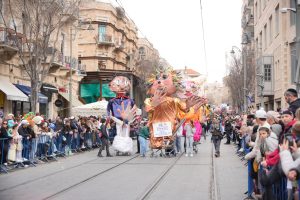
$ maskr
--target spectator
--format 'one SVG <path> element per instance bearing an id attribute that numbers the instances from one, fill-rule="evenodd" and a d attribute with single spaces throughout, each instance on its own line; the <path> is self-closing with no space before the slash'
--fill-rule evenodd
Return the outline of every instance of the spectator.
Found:
<path id="1" fill-rule="evenodd" d="M 149 136 L 149 127 L 147 126 L 147 122 L 143 122 L 143 126 L 140 130 L 139 136 L 138 139 L 139 137 L 140 149 L 140 153 L 141 157 L 145 157 L 147 150 L 148 144 L 147 140 L 148 142 Z"/>
<path id="2" fill-rule="evenodd" d="M 225 117 L 225 122 L 224 124 L 225 128 L 225 132 L 227 140 L 226 143 L 223 144 L 230 144 L 231 136 L 233 128 L 230 120 L 228 116 Z"/>
<path id="3" fill-rule="evenodd" d="M 109 138 L 107 132 L 105 123 L 106 121 L 107 120 L 103 118 L 102 120 L 101 118 L 100 133 L 100 137 L 102 145 L 101 146 L 98 153 L 98 157 L 103 157 L 102 152 L 105 148 L 106 150 L 106 156 L 108 157 L 112 157 L 112 156 L 109 151 L 109 141 L 108 143 Z"/>
<path id="4" fill-rule="evenodd" d="M 216 118 L 214 118 L 212 123 L 211 126 L 212 141 L 213 141 L 215 149 L 215 157 L 219 157 L 220 155 L 220 147 L 221 139 L 223 138 L 221 130 L 220 123 Z"/>
<path id="5" fill-rule="evenodd" d="M 6 120 L 4 120 L 2 124 L 2 126 L 0 130 L 0 145 L 1 155 L 1 159 L 0 164 L 8 165 L 7 164 L 7 158 L 9 143 L 11 138 L 12 138 L 8 133 L 8 121 Z"/>
<path id="6" fill-rule="evenodd" d="M 256 122 L 259 127 L 258 126 L 258 131 L 260 127 L 265 127 L 270 128 L 270 126 L 267 121 L 267 113 L 262 109 L 257 111 L 256 112 L 255 114 L 256 118 Z M 255 142 L 252 151 L 245 156 L 245 159 L 249 160 L 255 157 L 258 162 L 261 154 L 260 153 L 259 137 L 257 136 L 255 140 Z"/>
<path id="7" fill-rule="evenodd" d="M 300 106 L 300 99 L 298 98 L 298 94 L 296 90 L 291 88 L 287 90 L 286 90 L 284 94 L 285 99 L 288 104 L 289 104 L 289 108 L 288 108 L 291 112 L 292 110 L 293 115 L 295 116 L 296 111 Z"/>
<path id="8" fill-rule="evenodd" d="M 193 137 L 194 135 L 192 122 L 190 121 L 186 123 L 184 128 L 186 132 L 186 152 L 185 156 L 191 155 L 189 156 L 192 157 L 193 157 Z"/>
<path id="9" fill-rule="evenodd" d="M 278 138 L 283 129 L 283 125 L 281 125 L 279 120 L 280 116 L 281 115 L 277 112 L 273 111 L 268 111 L 267 114 L 267 121 L 270 125 L 271 126 L 271 130 L 277 135 Z"/>
<path id="10" fill-rule="evenodd" d="M 282 116 L 282 120 L 284 125 L 284 129 L 282 133 L 280 134 L 279 141 L 281 145 L 283 143 L 283 139 L 287 136 L 291 136 L 292 135 L 291 130 L 292 130 L 292 126 L 296 123 L 296 120 L 294 120 L 294 117 L 292 112 L 288 110 L 284 110 L 286 111 L 283 111 Z"/>

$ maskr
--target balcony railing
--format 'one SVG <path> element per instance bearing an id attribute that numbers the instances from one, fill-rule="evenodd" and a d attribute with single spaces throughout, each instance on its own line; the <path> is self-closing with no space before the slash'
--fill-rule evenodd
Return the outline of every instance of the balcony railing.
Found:
<path id="1" fill-rule="evenodd" d="M 17 42 L 18 38 L 14 38 L 19 36 L 13 35 L 4 30 L 0 30 L 0 46 L 2 47 L 6 47 L 7 48 L 4 50 L 10 51 L 18 51 L 17 44 Z"/>
<path id="2" fill-rule="evenodd" d="M 99 36 L 98 34 L 98 39 L 97 43 L 100 45 L 108 45 L 113 46 L 115 45 L 114 40 L 112 35 L 104 34 L 100 34 Z"/>

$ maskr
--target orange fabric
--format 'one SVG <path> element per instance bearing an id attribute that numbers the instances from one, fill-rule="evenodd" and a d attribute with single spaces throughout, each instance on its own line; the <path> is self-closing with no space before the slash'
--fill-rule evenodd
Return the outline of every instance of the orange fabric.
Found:
<path id="1" fill-rule="evenodd" d="M 153 124 L 159 122 L 171 122 L 172 129 L 174 132 L 176 127 L 175 124 L 177 118 L 181 118 L 184 116 L 184 112 L 186 108 L 185 103 L 181 102 L 180 101 L 179 99 L 170 97 L 165 97 L 165 98 L 161 104 L 155 107 L 154 108 L 151 104 L 151 99 L 146 99 L 145 102 L 146 110 L 149 114 L 149 123 L 150 135 L 150 144 L 151 148 L 158 149 L 163 147 L 163 138 L 161 137 L 154 137 L 153 128 Z M 174 138 L 169 137 L 165 137 L 165 139 L 168 139 L 173 140 Z"/>

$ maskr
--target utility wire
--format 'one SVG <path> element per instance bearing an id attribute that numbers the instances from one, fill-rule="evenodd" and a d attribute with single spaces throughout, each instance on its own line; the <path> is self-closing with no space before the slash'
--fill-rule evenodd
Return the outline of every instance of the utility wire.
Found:
<path id="1" fill-rule="evenodd" d="M 202 4 L 202 0 L 200 0 L 200 8 L 202 28 L 203 42 L 204 55 L 205 63 L 205 68 L 206 76 L 208 76 L 208 75 L 207 64 L 208 66 L 207 57 L 206 45 L 205 36 L 205 31 L 204 26 L 203 13 Z"/>

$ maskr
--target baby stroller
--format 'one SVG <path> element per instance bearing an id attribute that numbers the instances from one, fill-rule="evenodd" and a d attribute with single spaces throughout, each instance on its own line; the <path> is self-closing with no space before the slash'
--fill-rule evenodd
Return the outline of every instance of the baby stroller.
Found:
<path id="1" fill-rule="evenodd" d="M 154 154 L 160 152 L 159 156 L 160 155 L 162 157 L 170 157 L 174 156 L 175 157 L 177 153 L 176 154 L 175 145 L 176 145 L 175 143 L 176 133 L 179 128 L 185 121 L 185 119 L 183 119 L 176 128 L 175 130 L 170 136 L 166 137 L 162 137 L 162 144 L 160 148 L 156 149 L 156 151 L 155 152 L 153 148 L 150 157 L 152 157 L 156 155 Z"/>

